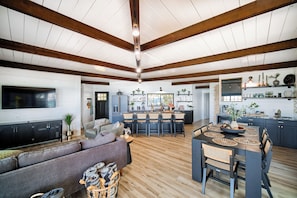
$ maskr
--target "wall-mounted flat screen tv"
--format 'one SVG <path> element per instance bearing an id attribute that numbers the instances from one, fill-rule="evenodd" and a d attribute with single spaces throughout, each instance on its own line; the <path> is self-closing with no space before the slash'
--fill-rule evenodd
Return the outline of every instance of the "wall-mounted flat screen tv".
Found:
<path id="1" fill-rule="evenodd" d="M 49 88 L 31 87 L 11 86 L 7 86 L 3 85 L 2 88 L 2 109 L 11 109 L 32 108 L 52 108 L 56 107 L 56 92 L 55 88 Z"/>

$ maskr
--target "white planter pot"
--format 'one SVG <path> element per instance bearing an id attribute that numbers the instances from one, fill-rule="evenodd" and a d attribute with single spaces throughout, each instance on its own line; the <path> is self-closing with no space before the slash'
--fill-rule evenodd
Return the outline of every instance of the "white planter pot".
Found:
<path id="1" fill-rule="evenodd" d="M 232 129 L 238 128 L 238 124 L 237 121 L 232 121 L 230 125 Z"/>

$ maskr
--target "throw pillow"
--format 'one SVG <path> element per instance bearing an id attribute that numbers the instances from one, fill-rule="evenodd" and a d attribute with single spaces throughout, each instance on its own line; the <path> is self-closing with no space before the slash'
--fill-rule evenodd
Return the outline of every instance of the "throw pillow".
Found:
<path id="1" fill-rule="evenodd" d="M 113 129 L 115 129 L 119 127 L 120 125 L 119 121 L 117 121 L 113 126 L 112 130 Z"/>
<path id="2" fill-rule="evenodd" d="M 87 149 L 98 146 L 112 142 L 116 139 L 116 138 L 115 134 L 111 133 L 100 133 L 93 139 L 89 139 L 83 140 L 80 142 L 82 146 L 82 150 Z"/>

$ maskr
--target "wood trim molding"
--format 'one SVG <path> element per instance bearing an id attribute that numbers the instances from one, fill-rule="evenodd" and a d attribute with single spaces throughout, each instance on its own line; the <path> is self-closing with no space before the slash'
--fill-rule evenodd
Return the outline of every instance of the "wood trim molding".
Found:
<path id="1" fill-rule="evenodd" d="M 80 34 L 83 34 L 92 38 L 109 43 L 109 44 L 131 51 L 135 50 L 132 44 L 123 40 L 106 33 L 90 26 L 80 22 L 71 18 L 49 9 L 33 2 L 28 0 L 20 0 L 16 1 L 6 0 L 0 0 L 0 5 L 23 13 L 59 26 L 76 32 Z"/>
<path id="2" fill-rule="evenodd" d="M 146 50 L 178 41 L 196 35 L 222 27 L 233 23 L 253 17 L 264 13 L 269 12 L 274 10 L 297 2 L 296 0 L 258 0 L 238 8 L 206 20 L 185 28 L 169 34 L 157 39 L 144 44 L 141 47 L 142 50 Z"/>
<path id="3" fill-rule="evenodd" d="M 99 74 L 84 72 L 70 70 L 62 69 L 55 68 L 42 66 L 27 64 L 15 62 L 0 60 L 0 66 L 12 68 L 23 69 L 38 71 L 47 72 L 59 73 L 66 74 L 84 76 L 89 77 L 93 77 L 109 79 L 120 80 L 130 81 L 137 82 L 137 79 L 114 76 Z"/>
<path id="4" fill-rule="evenodd" d="M 203 80 L 191 81 L 177 82 L 172 83 L 172 85 L 176 85 L 189 84 L 195 84 L 206 83 L 219 82 L 219 78 L 215 78 L 217 79 L 209 79 Z"/>
<path id="5" fill-rule="evenodd" d="M 104 82 L 92 81 L 83 81 L 82 79 L 81 84 L 89 84 L 102 85 L 109 85 L 109 83 L 108 82 Z"/>
<path id="6" fill-rule="evenodd" d="M 206 63 L 235 58 L 251 55 L 265 53 L 283 50 L 295 48 L 297 47 L 297 39 L 290 39 L 292 40 L 288 40 L 260 46 L 253 47 L 245 49 L 228 52 L 209 56 L 182 61 L 164 65 L 162 66 L 158 66 L 146 69 L 143 70 L 143 73 L 157 71 L 167 69 L 177 68 Z"/>
<path id="7" fill-rule="evenodd" d="M 297 66 L 297 61 L 288 61 L 290 62 L 285 62 L 275 63 L 263 65 L 259 65 L 244 67 L 230 69 L 218 70 L 211 71 L 207 72 L 203 72 L 187 74 L 180 75 L 170 76 L 155 78 L 151 78 L 143 79 L 143 81 L 147 81 L 166 80 L 184 78 L 191 78 L 198 77 L 211 76 L 227 74 L 233 73 L 237 73 L 253 71 L 267 70 L 274 69 L 288 68 L 295 67 Z M 186 81 L 182 82 L 178 82 L 178 83 L 187 84 L 192 84 L 192 82 L 194 82 L 196 81 Z M 187 83 L 190 82 L 191 82 L 191 83 Z"/>
<path id="8" fill-rule="evenodd" d="M 6 40 L 0 38 L 0 47 L 7 49 L 15 50 L 23 52 L 31 53 L 40 55 L 45 56 L 56 58 L 73 61 L 87 64 L 100 66 L 107 67 L 113 69 L 121 70 L 131 72 L 135 72 L 135 69 L 130 67 L 115 64 L 97 60 L 80 56 L 65 53 L 48 49 L 30 45 L 13 41 Z"/>
<path id="9" fill-rule="evenodd" d="M 195 89 L 208 89 L 209 87 L 209 85 L 205 85 L 207 86 L 195 86 Z"/>

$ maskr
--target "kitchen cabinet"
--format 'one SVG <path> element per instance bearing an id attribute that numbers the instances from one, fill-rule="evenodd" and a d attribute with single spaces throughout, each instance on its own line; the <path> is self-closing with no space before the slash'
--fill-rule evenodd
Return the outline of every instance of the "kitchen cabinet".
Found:
<path id="1" fill-rule="evenodd" d="M 262 132 L 265 127 L 265 119 L 261 118 L 247 117 L 241 117 L 241 118 L 237 120 L 237 122 L 249 124 L 247 125 L 252 126 L 259 126 L 259 134 L 261 137 Z"/>
<path id="2" fill-rule="evenodd" d="M 191 110 L 187 111 L 182 111 L 185 113 L 185 117 L 184 122 L 186 124 L 192 124 L 193 122 L 193 111 L 189 111 Z"/>
<path id="3" fill-rule="evenodd" d="M 286 147 L 291 148 L 297 148 L 297 121 L 281 120 L 268 119 L 266 122 L 265 126 L 267 129 L 269 136 L 273 142 L 273 145 Z"/>
<path id="4" fill-rule="evenodd" d="M 55 121 L 30 122 L 25 123 L 7 124 L 0 125 L 0 149 L 4 149 L 8 148 L 17 147 L 34 144 L 46 141 L 57 139 L 61 139 L 62 131 L 62 120 L 57 120 Z"/>

